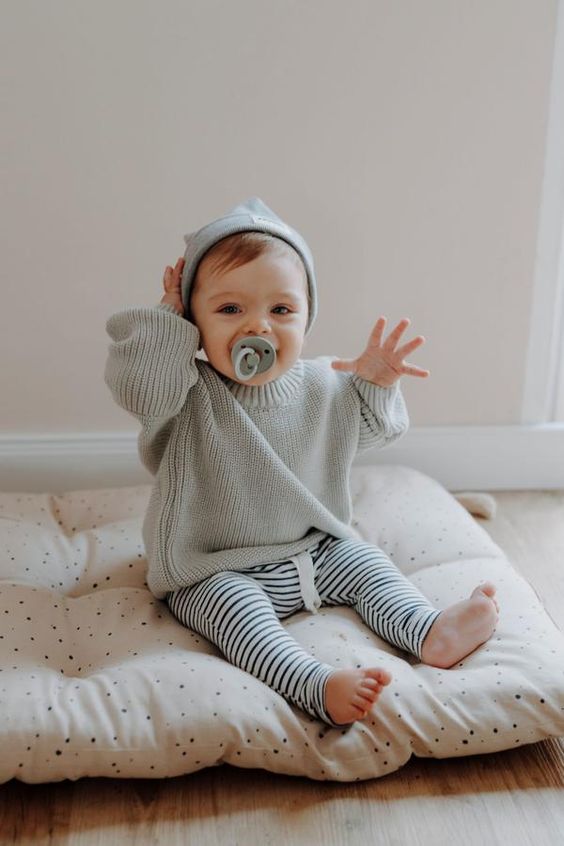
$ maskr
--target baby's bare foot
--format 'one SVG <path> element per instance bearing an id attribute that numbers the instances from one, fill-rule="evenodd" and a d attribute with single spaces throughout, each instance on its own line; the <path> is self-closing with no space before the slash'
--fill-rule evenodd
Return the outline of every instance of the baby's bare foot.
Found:
<path id="1" fill-rule="evenodd" d="M 354 670 L 337 670 L 328 677 L 325 690 L 325 708 L 334 723 L 339 725 L 349 724 L 365 717 L 373 704 L 378 698 L 384 686 L 388 685 L 392 678 L 391 674 L 386 670 L 378 668 L 362 668 Z"/>
<path id="2" fill-rule="evenodd" d="M 422 653 L 423 663 L 442 668 L 448 668 L 472 652 L 480 645 L 489 639 L 495 628 L 498 618 L 499 607 L 495 597 L 496 587 L 490 582 L 486 582 L 475 588 L 469 599 L 456 603 L 441 612 L 432 626 L 423 644 Z"/>

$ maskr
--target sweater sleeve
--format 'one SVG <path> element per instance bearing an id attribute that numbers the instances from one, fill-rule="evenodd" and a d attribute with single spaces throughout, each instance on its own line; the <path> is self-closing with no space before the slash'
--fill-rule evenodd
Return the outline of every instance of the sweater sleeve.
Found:
<path id="1" fill-rule="evenodd" d="M 199 343 L 199 332 L 196 326 L 182 317 L 168 304 L 159 304 L 153 307 L 129 308 L 112 315 L 106 323 L 106 330 L 111 339 L 104 375 L 105 380 L 116 402 L 124 409 L 143 422 L 148 419 L 167 419 L 177 415 L 184 404 L 189 390 L 196 383 L 199 374 L 194 361 Z"/>
<path id="2" fill-rule="evenodd" d="M 384 447 L 403 436 L 409 427 L 409 419 L 407 410 L 398 381 L 390 387 L 381 387 L 353 374 L 352 381 L 361 399 L 361 414 L 358 453 L 377 446 Z"/>

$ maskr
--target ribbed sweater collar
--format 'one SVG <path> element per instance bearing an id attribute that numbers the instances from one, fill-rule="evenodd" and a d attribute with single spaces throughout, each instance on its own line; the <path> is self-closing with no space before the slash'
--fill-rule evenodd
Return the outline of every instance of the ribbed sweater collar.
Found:
<path id="1" fill-rule="evenodd" d="M 230 391 L 241 405 L 248 409 L 267 409 L 280 407 L 288 404 L 296 396 L 304 377 L 304 366 L 302 360 L 298 360 L 292 368 L 277 379 L 260 386 L 250 386 L 234 381 L 223 375 L 219 374 Z"/>

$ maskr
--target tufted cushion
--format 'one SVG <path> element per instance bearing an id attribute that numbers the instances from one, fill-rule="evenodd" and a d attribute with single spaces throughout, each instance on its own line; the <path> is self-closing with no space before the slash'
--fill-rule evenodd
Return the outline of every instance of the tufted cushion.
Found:
<path id="1" fill-rule="evenodd" d="M 344 730 L 330 728 L 304 714 L 256 679 L 226 662 L 212 645 L 176 621 L 164 602 L 155 599 L 146 588 L 141 523 L 150 492 L 149 486 L 71 492 L 64 495 L 0 493 L 0 782 L 14 777 L 30 783 L 88 776 L 153 777 L 174 776 L 225 762 L 238 766 L 345 781 L 381 776 L 398 769 L 413 755 L 438 758 L 496 751 L 564 734 L 564 637 L 549 618 L 532 588 L 511 566 L 500 549 L 446 490 L 427 476 L 399 465 L 354 469 L 352 487 L 356 527 L 362 538 L 381 546 L 439 608 L 466 597 L 482 579 L 496 582 L 501 610 L 499 625 L 491 640 L 451 670 L 427 667 L 377 638 L 350 608 L 324 608 L 316 617 L 303 611 L 283 623 L 312 654 L 337 667 L 381 664 L 394 675 L 368 719 Z"/>

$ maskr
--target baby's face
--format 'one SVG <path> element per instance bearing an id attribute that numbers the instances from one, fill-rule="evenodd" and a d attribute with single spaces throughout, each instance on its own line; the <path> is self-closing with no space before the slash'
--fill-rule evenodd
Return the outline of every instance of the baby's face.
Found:
<path id="1" fill-rule="evenodd" d="M 276 362 L 269 370 L 244 382 L 245 385 L 262 385 L 279 377 L 294 365 L 302 350 L 308 316 L 307 283 L 304 274 L 289 257 L 264 254 L 253 261 L 219 275 L 215 275 L 203 265 L 199 271 L 197 284 L 192 295 L 191 306 L 192 318 L 200 332 L 201 344 L 211 364 L 217 371 L 237 382 L 231 358 L 231 350 L 240 339 L 252 335 L 263 336 L 271 342 L 276 351 Z"/>

